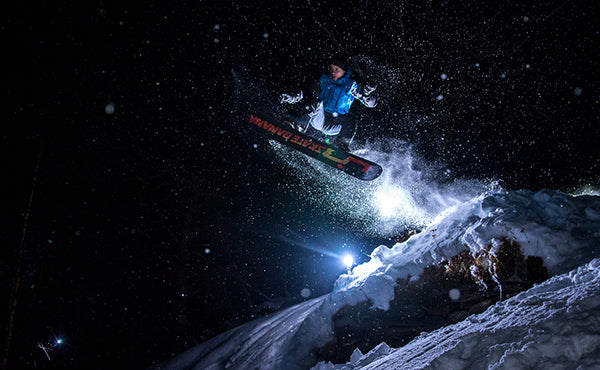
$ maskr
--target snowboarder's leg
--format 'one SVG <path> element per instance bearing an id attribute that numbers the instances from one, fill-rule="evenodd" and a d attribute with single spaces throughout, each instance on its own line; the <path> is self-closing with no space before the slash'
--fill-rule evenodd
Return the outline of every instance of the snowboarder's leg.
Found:
<path id="1" fill-rule="evenodd" d="M 310 115 L 310 126 L 326 135 L 337 135 L 342 128 L 340 123 L 336 121 L 336 119 L 333 115 L 329 113 L 325 113 L 322 108 L 317 110 Z"/>
<path id="2" fill-rule="evenodd" d="M 357 120 L 355 114 L 349 113 L 344 115 L 325 113 L 321 106 L 310 115 L 309 128 L 306 132 L 309 135 L 320 139 L 331 145 L 339 147 L 346 151 L 354 138 L 357 130 Z"/>
<path id="3" fill-rule="evenodd" d="M 347 152 L 349 146 L 352 142 L 356 134 L 357 128 L 357 120 L 354 114 L 349 113 L 344 115 L 341 115 L 335 118 L 336 122 L 340 127 L 340 132 L 336 137 L 333 145 L 339 147 Z"/>
<path id="4" fill-rule="evenodd" d="M 315 110 L 310 116 L 310 125 L 306 132 L 306 134 L 323 141 L 331 146 L 342 128 L 341 124 L 337 122 L 335 118 L 332 114 L 324 112 L 321 105 L 320 109 Z"/>
<path id="5" fill-rule="evenodd" d="M 315 129 L 312 125 L 309 125 L 304 133 L 308 136 L 309 136 L 330 145 L 334 145 L 335 144 L 337 135 L 328 135 L 323 132 L 323 131 Z"/>

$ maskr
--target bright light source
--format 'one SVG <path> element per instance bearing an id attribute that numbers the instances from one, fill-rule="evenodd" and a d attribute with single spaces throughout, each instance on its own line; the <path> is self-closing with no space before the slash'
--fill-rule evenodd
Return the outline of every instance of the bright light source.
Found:
<path id="1" fill-rule="evenodd" d="M 345 255 L 342 260 L 345 265 L 349 268 L 354 264 L 354 260 L 352 256 L 348 254 L 349 255 Z"/>

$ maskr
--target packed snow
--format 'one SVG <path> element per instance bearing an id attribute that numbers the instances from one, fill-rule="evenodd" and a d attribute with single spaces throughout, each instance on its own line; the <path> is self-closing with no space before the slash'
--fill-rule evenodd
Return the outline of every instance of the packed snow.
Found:
<path id="1" fill-rule="evenodd" d="M 332 292 L 246 324 L 219 335 L 154 368 L 159 369 L 217 369 L 222 368 L 245 369 L 330 369 L 469 368 L 600 368 L 600 196 L 572 196 L 558 191 L 546 190 L 536 192 L 521 190 L 488 192 L 447 210 L 420 233 L 392 247 L 380 246 L 373 251 L 369 262 L 357 266 L 349 273 L 339 277 Z M 364 356 L 357 348 L 345 364 L 318 363 L 314 350 L 333 340 L 332 316 L 343 307 L 369 301 L 374 309 L 387 310 L 393 297 L 396 280 L 402 278 L 417 279 L 426 267 L 449 259 L 466 250 L 474 254 L 485 250 L 493 254 L 500 241 L 508 239 L 518 242 L 524 255 L 541 257 L 551 276 L 549 280 L 511 298 L 493 305 L 484 313 L 470 316 L 462 322 L 420 335 L 402 348 L 393 349 L 383 342 Z"/>
<path id="2" fill-rule="evenodd" d="M 335 365 L 328 363 L 320 363 L 313 369 L 399 369 L 521 369 L 528 368 L 551 369 L 600 369 L 600 258 L 594 260 L 568 273 L 556 276 L 537 286 L 505 301 L 497 303 L 482 314 L 471 316 L 462 322 L 442 328 L 431 333 L 424 333 L 402 348 L 392 349 L 383 342 L 364 356 L 357 348 L 347 364 Z"/>

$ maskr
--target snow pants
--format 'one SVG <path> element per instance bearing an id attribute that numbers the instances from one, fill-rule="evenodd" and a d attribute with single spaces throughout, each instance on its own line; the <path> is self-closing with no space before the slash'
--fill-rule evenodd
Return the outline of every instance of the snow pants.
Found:
<path id="1" fill-rule="evenodd" d="M 357 130 L 357 118 L 353 113 L 348 113 L 343 115 L 339 114 L 332 114 L 324 111 L 322 104 L 314 111 L 310 114 L 309 129 L 315 129 L 323 135 L 325 141 L 334 146 L 341 142 L 349 145 L 353 140 Z M 309 136 L 312 133 L 308 132 Z"/>

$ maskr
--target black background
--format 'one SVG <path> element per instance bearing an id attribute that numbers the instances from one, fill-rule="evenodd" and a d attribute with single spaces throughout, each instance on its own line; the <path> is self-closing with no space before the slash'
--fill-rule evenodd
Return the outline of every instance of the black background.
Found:
<path id="1" fill-rule="evenodd" d="M 0 268 L 4 301 L 1 317 L 6 324 L 15 268 L 20 260 L 20 283 L 8 365 L 13 368 L 142 368 L 165 359 L 263 313 L 262 302 L 289 304 L 299 301 L 301 288 L 310 287 L 313 296 L 327 293 L 344 267 L 320 253 L 292 247 L 288 239 L 318 240 L 326 249 L 347 243 L 367 254 L 381 242 L 392 244 L 395 234 L 379 240 L 348 231 L 343 221 L 319 211 L 296 196 L 295 186 L 302 186 L 243 143 L 228 119 L 232 87 L 229 68 L 242 65 L 271 93 L 294 92 L 318 78 L 332 54 L 343 49 L 353 56 L 365 79 L 378 86 L 380 101 L 362 135 L 407 140 L 423 158 L 445 164 L 453 178 L 497 179 L 506 189 L 558 189 L 570 192 L 583 186 L 597 186 L 600 162 L 599 87 L 599 5 L 590 1 L 471 2 L 462 1 L 385 1 L 241 3 L 207 1 L 121 5 L 104 2 L 42 2 L 8 7 L 3 16 L 4 61 L 2 153 L 3 193 Z"/>

